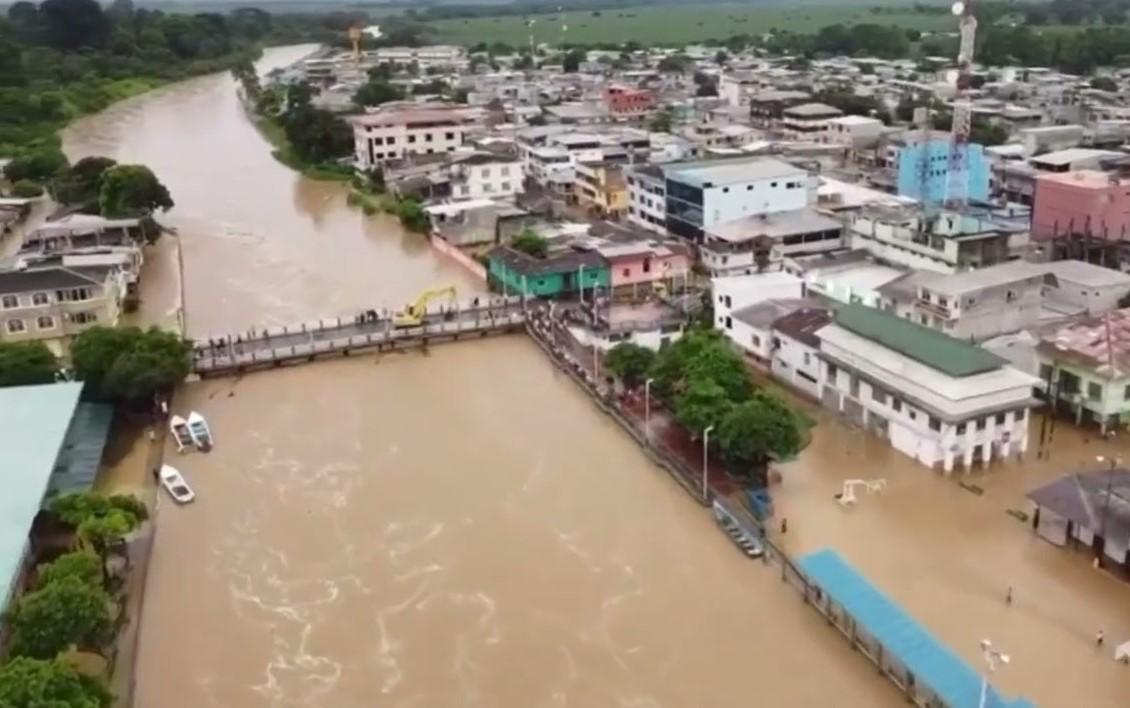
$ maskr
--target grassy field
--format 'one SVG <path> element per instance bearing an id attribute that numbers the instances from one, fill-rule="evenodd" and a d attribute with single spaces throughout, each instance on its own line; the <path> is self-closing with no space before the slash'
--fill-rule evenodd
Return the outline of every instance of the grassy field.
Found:
<path id="1" fill-rule="evenodd" d="M 957 31 L 953 18 L 947 15 L 928 15 L 910 11 L 873 13 L 869 6 L 820 6 L 800 4 L 794 7 L 753 7 L 746 5 L 695 5 L 647 7 L 600 11 L 595 17 L 592 12 L 566 11 L 561 17 L 556 14 L 537 16 L 533 31 L 535 41 L 556 44 L 562 41 L 562 24 L 567 25 L 566 41 L 573 43 L 624 42 L 632 40 L 647 44 L 685 44 L 713 38 L 721 39 L 738 34 L 758 35 L 773 29 L 797 32 L 812 32 L 831 24 L 873 23 L 899 26 L 927 31 Z M 503 42 L 513 45 L 525 45 L 529 40 L 530 30 L 521 16 L 507 16 L 436 21 L 428 24 L 437 32 L 438 41 L 469 45 L 479 42 Z"/>

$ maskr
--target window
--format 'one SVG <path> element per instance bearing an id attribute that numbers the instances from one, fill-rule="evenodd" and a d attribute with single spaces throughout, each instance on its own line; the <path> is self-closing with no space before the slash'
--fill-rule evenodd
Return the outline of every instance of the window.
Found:
<path id="1" fill-rule="evenodd" d="M 417 143 L 416 136 L 411 134 L 407 136 L 407 142 L 411 144 L 412 143 Z"/>
<path id="2" fill-rule="evenodd" d="M 1124 390 L 1124 399 L 1129 400 L 1130 400 L 1130 385 L 1127 385 Z"/>
<path id="3" fill-rule="evenodd" d="M 622 276 L 626 278 L 631 276 L 630 275 L 630 268 L 624 268 L 622 271 Z"/>
<path id="4" fill-rule="evenodd" d="M 482 178 L 486 179 L 490 177 L 491 171 L 489 167 L 485 167 L 481 169 L 481 174 Z"/>
<path id="5" fill-rule="evenodd" d="M 751 338 L 751 342 L 753 346 L 759 348 L 761 343 L 758 335 L 752 333 Z"/>
<path id="6" fill-rule="evenodd" d="M 455 133 L 453 132 L 446 132 L 445 134 L 445 138 L 450 141 L 451 140 L 455 140 Z"/>
<path id="7" fill-rule="evenodd" d="M 725 325 L 727 329 L 732 329 L 732 318 L 728 316 L 725 319 Z"/>
<path id="8" fill-rule="evenodd" d="M 956 425 L 956 434 L 961 435 L 965 434 L 966 430 L 966 423 L 963 422 Z"/>
<path id="9" fill-rule="evenodd" d="M 985 430 L 986 424 L 986 418 L 980 418 L 976 420 L 976 430 L 981 431 Z"/>
<path id="10" fill-rule="evenodd" d="M 810 355 L 807 351 L 803 355 L 803 363 L 806 367 L 810 365 Z"/>
<path id="11" fill-rule="evenodd" d="M 1102 397 L 1102 388 L 1100 384 L 1091 381 L 1088 385 L 1088 398 L 1091 400 L 1100 400 Z"/>
<path id="12" fill-rule="evenodd" d="M 37 328 L 40 330 L 49 330 L 55 327 L 54 319 L 49 316 L 41 316 L 37 318 Z"/>
<path id="13" fill-rule="evenodd" d="M 838 371 L 835 365 L 829 363 L 827 366 L 827 373 L 828 379 L 834 383 L 836 382 Z"/>
<path id="14" fill-rule="evenodd" d="M 880 403 L 885 404 L 887 399 L 887 395 L 885 391 L 881 388 L 872 384 L 871 391 L 871 395 L 872 399 Z"/>
<path id="15" fill-rule="evenodd" d="M 910 420 L 915 421 L 917 418 L 917 412 L 912 409 L 908 408 L 908 415 L 910 419 Z"/>
<path id="16" fill-rule="evenodd" d="M 433 134 L 431 133 L 425 133 L 424 136 L 425 142 L 432 142 L 433 140 Z"/>
<path id="17" fill-rule="evenodd" d="M 380 137 L 377 137 L 373 138 L 373 144 L 376 145 L 383 145 L 384 143 L 384 139 Z"/>
<path id="18" fill-rule="evenodd" d="M 89 324 L 97 321 L 97 315 L 92 312 L 79 312 L 72 315 L 72 321 L 77 324 Z"/>
<path id="19" fill-rule="evenodd" d="M 729 187 L 724 187 L 723 189 L 723 193 L 728 193 L 729 191 Z"/>
<path id="20" fill-rule="evenodd" d="M 90 288 L 83 287 L 56 291 L 56 299 L 61 302 L 76 302 L 88 300 L 92 298 L 92 293 Z"/>
<path id="21" fill-rule="evenodd" d="M 0 300 L 0 304 L 6 309 L 13 309 L 19 307 L 19 301 L 17 296 L 13 295 L 5 295 Z"/>
<path id="22" fill-rule="evenodd" d="M 396 141 L 396 137 L 388 137 L 386 143 L 386 144 L 390 146 L 394 145 Z"/>
<path id="23" fill-rule="evenodd" d="M 493 191 L 493 187 L 494 186 L 489 183 L 487 183 L 483 185 L 483 189 L 484 193 Z"/>
<path id="24" fill-rule="evenodd" d="M 1045 381 L 1050 380 L 1052 375 L 1052 369 L 1051 365 L 1045 364 L 1041 364 L 1039 367 L 1039 378 Z M 1130 399 L 1130 385 L 1127 388 L 1127 399 Z"/>
<path id="25" fill-rule="evenodd" d="M 902 408 L 902 404 L 901 400 L 896 397 L 892 397 L 891 402 L 892 409 L 896 412 L 901 412 Z"/>
<path id="26" fill-rule="evenodd" d="M 771 185 L 772 188 L 776 188 L 778 186 L 778 182 L 772 182 Z"/>
<path id="27" fill-rule="evenodd" d="M 469 186 L 463 184 L 460 188 L 462 197 L 463 196 L 467 196 L 470 194 L 470 190 Z"/>
<path id="28" fill-rule="evenodd" d="M 14 334 L 25 332 L 25 325 L 23 319 L 14 319 L 6 321 L 6 328 L 9 334 Z"/>
<path id="29" fill-rule="evenodd" d="M 1002 412 L 997 414 L 995 418 L 995 423 L 998 425 L 1004 425 L 1006 421 L 1006 414 Z"/>
<path id="30" fill-rule="evenodd" d="M 510 172 L 510 167 L 508 166 L 502 166 L 500 169 L 500 175 L 504 177 L 505 177 L 509 176 Z"/>
<path id="31" fill-rule="evenodd" d="M 929 426 L 931 430 L 936 431 L 940 431 L 941 427 L 941 422 L 936 418 L 930 415 L 929 420 Z"/>
<path id="32" fill-rule="evenodd" d="M 501 185 L 501 190 L 505 192 L 507 192 L 511 191 L 511 184 L 508 182 L 503 182 Z"/>
<path id="33" fill-rule="evenodd" d="M 752 191 L 754 188 L 755 187 L 751 184 L 746 186 L 747 191 Z"/>

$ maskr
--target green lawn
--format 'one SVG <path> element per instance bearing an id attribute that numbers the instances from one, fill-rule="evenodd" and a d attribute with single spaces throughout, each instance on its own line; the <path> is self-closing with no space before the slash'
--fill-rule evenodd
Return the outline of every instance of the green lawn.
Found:
<path id="1" fill-rule="evenodd" d="M 566 41 L 573 43 L 623 42 L 633 40 L 647 44 L 685 44 L 713 38 L 721 39 L 738 34 L 759 35 L 773 29 L 800 32 L 812 32 L 831 24 L 871 23 L 927 30 L 956 31 L 956 24 L 951 16 L 887 11 L 876 14 L 867 6 L 821 6 L 800 4 L 800 7 L 751 7 L 747 5 L 666 6 L 605 10 L 594 16 L 592 12 L 566 11 L 562 18 L 554 14 L 537 16 L 533 31 L 535 42 L 557 44 L 562 41 L 562 23 L 567 25 Z M 480 42 L 504 42 L 515 46 L 528 44 L 530 31 L 523 16 L 505 16 L 434 21 L 428 24 L 437 32 L 439 41 L 470 45 Z"/>

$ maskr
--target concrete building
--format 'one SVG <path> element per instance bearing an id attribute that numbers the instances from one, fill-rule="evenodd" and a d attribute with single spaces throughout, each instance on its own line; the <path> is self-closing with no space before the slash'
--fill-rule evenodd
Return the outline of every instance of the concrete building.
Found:
<path id="1" fill-rule="evenodd" d="M 1051 394 L 1060 406 L 1068 408 L 1075 416 L 1077 423 L 1089 422 L 1097 424 L 1104 433 L 1110 428 L 1130 422 L 1130 309 L 1122 309 L 1100 315 L 1083 315 L 1061 324 L 1054 325 L 1042 331 L 1036 348 L 1041 381 L 1051 381 Z"/>
<path id="2" fill-rule="evenodd" d="M 639 241 L 631 243 L 612 243 L 596 247 L 595 251 L 607 261 L 610 272 L 610 283 L 614 292 L 631 293 L 634 297 L 643 292 L 649 292 L 659 285 L 671 290 L 676 283 L 685 283 L 693 260 L 689 248 L 683 243 L 666 243 L 654 241 Z"/>
<path id="3" fill-rule="evenodd" d="M 829 129 L 831 125 L 831 121 L 844 115 L 840 109 L 820 103 L 806 103 L 783 109 L 779 129 L 787 139 L 796 141 L 822 143 L 829 143 Z"/>
<path id="4" fill-rule="evenodd" d="M 629 204 L 628 186 L 621 167 L 617 164 L 603 163 L 590 164 L 579 163 L 575 166 L 574 199 L 577 205 L 592 215 L 607 219 L 620 219 L 628 214 Z"/>
<path id="5" fill-rule="evenodd" d="M 475 200 L 485 198 L 511 198 L 525 191 L 523 163 L 515 154 L 507 156 L 484 152 L 456 158 L 451 167 L 451 196 L 456 199 L 466 199 Z"/>
<path id="6" fill-rule="evenodd" d="M 115 326 L 120 315 L 122 303 L 127 291 L 126 277 L 122 271 L 112 266 L 77 266 L 33 265 L 0 272 L 0 342 L 42 341 L 56 356 L 65 357 L 75 336 L 95 325 Z"/>
<path id="7" fill-rule="evenodd" d="M 770 89 L 753 93 L 748 96 L 751 120 L 757 125 L 766 126 L 774 125 L 783 118 L 784 111 L 789 108 L 810 102 L 812 97 L 809 93 L 803 91 Z"/>
<path id="8" fill-rule="evenodd" d="M 846 115 L 829 120 L 825 142 L 840 145 L 852 150 L 864 149 L 874 147 L 878 142 L 884 130 L 884 123 L 877 118 L 852 115 Z"/>
<path id="9" fill-rule="evenodd" d="M 882 290 L 887 284 L 904 276 L 904 270 L 876 261 L 867 251 L 854 250 L 815 255 L 787 258 L 783 266 L 784 270 L 802 279 L 806 292 L 819 295 L 829 300 L 846 304 L 858 303 L 877 308 L 882 302 Z"/>
<path id="10" fill-rule="evenodd" d="M 747 274 L 780 268 L 783 260 L 794 256 L 834 251 L 843 248 L 843 225 L 841 221 L 823 214 L 811 207 L 798 210 L 760 214 L 718 224 L 708 229 L 699 250 L 702 263 L 711 276 Z"/>
<path id="11" fill-rule="evenodd" d="M 1033 240 L 1044 241 L 1072 236 L 1099 241 L 1125 241 L 1130 239 L 1130 180 L 1116 174 L 1092 170 L 1078 170 L 1069 172 L 1040 174 L 1036 177 L 1031 230 Z"/>
<path id="12" fill-rule="evenodd" d="M 1116 466 L 1115 468 L 1083 472 L 1067 475 L 1031 491 L 1027 495 L 1034 507 L 1032 511 L 1037 534 L 1043 539 L 1056 546 L 1071 546 L 1082 551 L 1089 556 L 1096 554 L 1104 568 L 1121 571 L 1125 578 L 1130 572 L 1130 469 Z"/>
<path id="13" fill-rule="evenodd" d="M 832 314 L 828 309 L 817 307 L 802 307 L 778 318 L 772 324 L 772 351 L 770 367 L 773 375 L 793 387 L 815 398 L 820 398 L 820 379 L 821 361 L 819 357 L 820 340 L 817 333 L 832 321 Z"/>
<path id="14" fill-rule="evenodd" d="M 369 170 L 387 160 L 399 159 L 407 155 L 428 155 L 453 152 L 464 144 L 467 133 L 473 122 L 464 111 L 456 108 L 399 108 L 355 116 L 349 119 L 353 128 L 356 164 L 363 170 Z"/>
<path id="15" fill-rule="evenodd" d="M 863 305 L 846 305 L 838 310 L 834 322 L 819 330 L 821 369 L 820 382 L 822 403 L 868 430 L 888 440 L 895 449 L 927 466 L 951 472 L 957 464 L 970 470 L 976 462 L 985 465 L 1023 453 L 1028 447 L 1028 411 L 1035 403 L 1032 394 L 1040 379 L 1015 369 L 994 354 L 931 329 Z"/>
<path id="16" fill-rule="evenodd" d="M 716 328 L 723 331 L 733 329 L 728 320 L 733 312 L 769 300 L 787 300 L 798 299 L 803 296 L 803 282 L 798 278 L 790 274 L 781 271 L 748 275 L 717 277 L 711 280 L 711 290 Z"/>
<path id="17" fill-rule="evenodd" d="M 1051 277 L 1046 280 L 1045 298 L 1050 302 L 1078 308 L 1079 312 L 1094 315 L 1117 309 L 1130 292 L 1130 274 L 1078 260 L 1061 260 L 1041 264 Z"/>
<path id="18" fill-rule="evenodd" d="M 770 157 L 700 163 L 668 168 L 666 172 L 667 228 L 670 233 L 696 241 L 702 241 L 705 232 L 715 225 L 749 216 L 802 209 L 808 205 L 807 171 Z"/>
<path id="19" fill-rule="evenodd" d="M 662 168 L 656 165 L 639 165 L 627 169 L 627 177 L 629 200 L 628 221 L 650 231 L 662 234 L 666 234 L 666 179 Z"/>
<path id="20" fill-rule="evenodd" d="M 613 118 L 624 119 L 631 119 L 640 118 L 652 111 L 656 105 L 656 94 L 650 90 L 617 84 L 613 84 L 605 88 L 603 95 L 603 101 L 606 109 Z"/>
<path id="21" fill-rule="evenodd" d="M 524 294 L 528 296 L 549 298 L 571 296 L 597 289 L 607 290 L 611 283 L 610 269 L 606 260 L 596 252 L 568 250 L 551 254 L 544 258 L 536 258 L 506 246 L 498 246 L 487 253 L 489 282 L 496 291 L 513 295 Z"/>
<path id="22" fill-rule="evenodd" d="M 925 141 L 911 140 L 897 152 L 897 193 L 929 204 L 941 204 L 947 199 L 950 189 L 951 156 L 952 144 L 948 138 L 942 139 L 932 137 Z M 990 170 L 981 145 L 969 144 L 962 147 L 962 174 L 956 178 L 965 182 L 965 197 L 972 201 L 986 201 L 989 197 Z"/>

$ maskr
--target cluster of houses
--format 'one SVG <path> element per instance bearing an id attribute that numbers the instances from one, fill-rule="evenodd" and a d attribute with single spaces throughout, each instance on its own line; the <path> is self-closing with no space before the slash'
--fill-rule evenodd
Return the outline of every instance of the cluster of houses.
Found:
<path id="1" fill-rule="evenodd" d="M 629 337 L 658 346 L 679 334 L 667 312 L 650 306 L 709 281 L 716 325 L 758 366 L 880 436 L 921 464 L 948 472 L 993 464 L 1027 451 L 1029 411 L 1044 398 L 1072 412 L 1079 424 L 1112 430 L 1130 419 L 1130 309 L 1130 235 L 1130 153 L 1124 150 L 1130 117 L 1120 93 L 1096 89 L 1084 78 L 1034 68 L 979 72 L 973 99 L 974 120 L 1003 130 L 1008 140 L 1001 145 L 959 144 L 932 126 L 928 109 L 904 115 L 907 102 L 923 106 L 952 101 L 951 65 L 840 57 L 803 63 L 749 53 L 718 58 L 716 47 L 686 47 L 683 71 L 663 70 L 671 51 L 591 52 L 574 73 L 546 58 L 537 68 L 517 69 L 517 57 L 477 56 L 456 48 L 437 47 L 366 54 L 368 65 L 427 66 L 393 74 L 406 88 L 439 77 L 463 91 L 464 103 L 430 96 L 372 107 L 352 117 L 358 169 L 381 172 L 388 189 L 426 202 L 434 237 L 479 259 L 484 275 L 498 291 L 605 304 L 608 317 L 633 323 L 589 335 L 604 347 Z M 332 90 L 356 69 L 339 55 L 337 79 L 322 74 L 334 57 L 319 57 L 293 70 Z M 550 244 L 533 256 L 510 245 L 515 237 L 532 229 Z M 875 108 L 856 116 L 844 96 Z M 954 183 L 962 185 L 963 203 L 956 209 L 950 199 Z M 1126 73 L 1108 72 L 1118 85 Z"/>
<path id="2" fill-rule="evenodd" d="M 18 241 L 11 249 L 15 254 L 0 261 L 0 342 L 42 341 L 56 356 L 66 359 L 72 341 L 78 334 L 95 325 L 115 326 L 122 313 L 135 304 L 142 263 L 145 232 L 150 226 L 140 219 L 106 219 L 100 216 L 72 213 L 25 230 L 14 230 L 4 238 Z"/>

